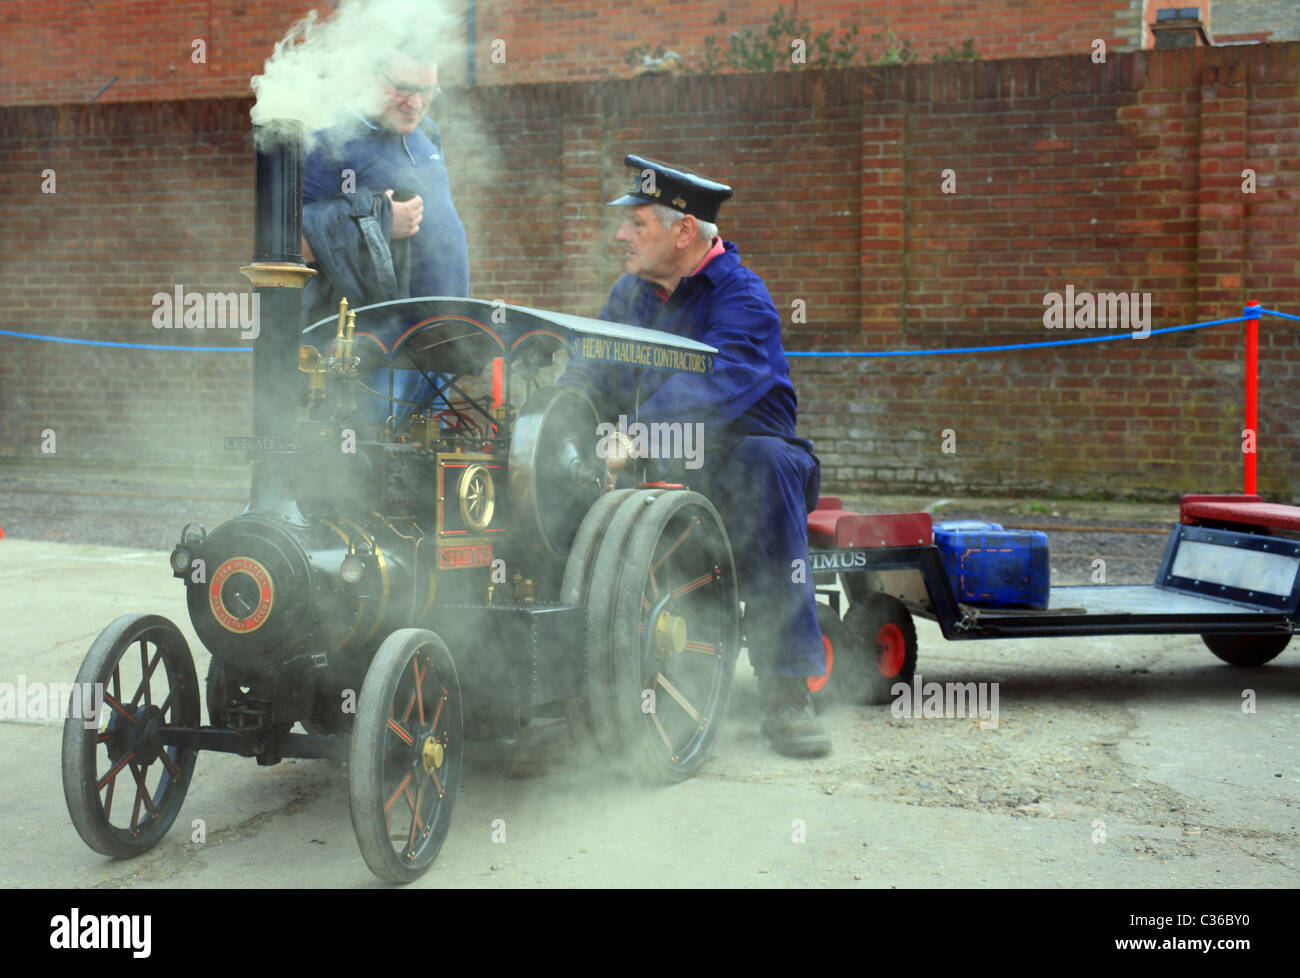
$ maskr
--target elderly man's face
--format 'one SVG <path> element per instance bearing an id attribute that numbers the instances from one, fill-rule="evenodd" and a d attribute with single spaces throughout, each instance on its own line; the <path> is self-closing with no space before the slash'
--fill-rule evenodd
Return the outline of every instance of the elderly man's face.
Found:
<path id="1" fill-rule="evenodd" d="M 678 256 L 676 241 L 680 223 L 671 229 L 665 229 L 650 205 L 627 207 L 627 213 L 616 234 L 616 240 L 625 246 L 625 267 L 628 272 L 644 279 L 661 281 L 672 276 Z"/>
<path id="2" fill-rule="evenodd" d="M 413 132 L 432 104 L 437 88 L 437 66 L 421 64 L 405 55 L 397 55 L 389 61 L 379 75 L 382 102 L 377 121 L 387 129 L 404 135 Z"/>

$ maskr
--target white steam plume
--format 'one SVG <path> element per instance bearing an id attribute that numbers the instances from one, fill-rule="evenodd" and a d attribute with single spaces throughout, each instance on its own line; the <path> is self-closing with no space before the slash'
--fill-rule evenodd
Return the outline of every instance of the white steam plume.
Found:
<path id="1" fill-rule="evenodd" d="M 295 123 L 310 132 L 330 126 L 348 101 L 363 112 L 376 110 L 378 91 L 376 76 L 385 61 L 400 47 L 413 46 L 433 52 L 440 65 L 460 55 L 464 48 L 454 40 L 463 36 L 463 9 L 452 0 L 342 0 L 333 12 L 323 16 L 314 9 L 291 27 L 264 64 L 263 73 L 250 79 L 256 102 L 250 114 L 254 125 L 267 126 L 279 121 Z M 272 129 L 263 129 L 263 136 L 275 135 Z"/>

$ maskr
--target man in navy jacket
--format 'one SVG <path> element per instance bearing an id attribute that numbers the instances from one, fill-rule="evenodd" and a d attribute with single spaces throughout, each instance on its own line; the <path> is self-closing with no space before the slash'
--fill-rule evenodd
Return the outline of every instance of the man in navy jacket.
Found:
<path id="1" fill-rule="evenodd" d="M 806 513 L 818 490 L 819 470 L 809 442 L 795 436 L 796 401 L 782 344 L 780 316 L 761 278 L 742 265 L 736 245 L 719 238 L 715 222 L 721 203 L 733 195 L 729 187 L 638 156 L 627 156 L 633 187 L 610 205 L 628 208 L 615 239 L 625 246 L 625 274 L 615 286 L 599 318 L 666 331 L 717 347 L 712 374 L 672 374 L 572 360 L 560 381 L 587 391 L 604 421 L 625 417 L 649 426 L 657 422 L 702 425 L 703 447 L 698 470 L 685 473 L 685 480 L 709 497 L 723 517 L 737 559 L 751 662 L 758 677 L 764 714 L 762 728 L 777 752 L 790 756 L 820 756 L 830 752 L 830 739 L 813 713 L 806 677 L 824 675 L 825 662 L 807 553 Z M 607 487 L 612 488 L 627 460 L 617 451 L 607 461 Z"/>
<path id="2" fill-rule="evenodd" d="M 303 161 L 303 197 L 304 257 L 322 272 L 309 283 L 303 301 L 308 323 L 337 311 L 339 298 L 346 294 L 353 308 L 381 301 L 426 295 L 460 297 L 468 295 L 467 235 L 452 201 L 440 133 L 426 114 L 438 93 L 436 64 L 425 48 L 413 42 L 394 51 L 375 68 L 373 90 L 345 106 L 339 124 L 317 134 L 319 142 Z M 422 401 L 433 392 L 415 370 L 397 371 L 395 396 L 407 400 Z M 389 332 L 398 334 L 408 323 L 394 321 Z M 397 406 L 398 416 L 410 413 L 410 407 Z"/>

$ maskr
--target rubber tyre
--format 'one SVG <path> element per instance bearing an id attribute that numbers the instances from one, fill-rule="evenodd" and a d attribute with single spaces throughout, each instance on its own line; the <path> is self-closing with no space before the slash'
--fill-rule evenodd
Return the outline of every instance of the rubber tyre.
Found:
<path id="1" fill-rule="evenodd" d="M 562 582 L 560 599 L 562 603 L 587 605 L 590 591 L 592 572 L 601 543 L 612 518 L 622 502 L 637 490 L 625 489 L 605 493 L 589 510 L 578 530 L 567 558 Z M 566 701 L 565 715 L 572 739 L 582 750 L 595 750 L 598 746 L 591 716 L 589 701 L 585 695 Z"/>
<path id="2" fill-rule="evenodd" d="M 88 729 L 81 716 L 67 716 L 62 733 L 62 772 L 65 800 L 73 825 L 90 849 L 115 858 L 130 858 L 151 850 L 166 834 L 180 810 L 194 772 L 197 750 L 169 747 L 155 752 L 131 734 L 143 716 L 148 724 L 196 728 L 201 725 L 199 688 L 193 659 L 185 639 L 173 623 L 161 616 L 136 614 L 115 619 L 94 641 L 77 675 L 75 689 L 90 689 L 102 682 L 105 701 L 98 724 Z M 136 784 L 130 822 L 124 826 L 112 824 L 112 804 L 118 777 L 129 771 Z M 140 682 L 135 684 L 133 648 L 141 648 Z M 143 764 L 132 763 L 131 757 L 151 757 Z M 171 700 L 166 712 L 155 705 Z M 154 685 L 165 678 L 165 692 Z M 124 688 L 135 688 L 130 701 Z"/>
<path id="3" fill-rule="evenodd" d="M 890 703 L 893 699 L 892 687 L 897 683 L 911 684 L 917 665 L 917 640 L 914 622 L 909 612 L 896 598 L 874 591 L 865 600 L 850 607 L 842 622 L 843 627 L 848 636 L 850 656 L 837 656 L 836 667 L 845 667 L 844 658 L 850 658 L 837 685 L 841 699 L 856 703 L 876 705 Z"/>
<path id="4" fill-rule="evenodd" d="M 205 679 L 205 695 L 210 726 L 226 729 L 228 718 L 227 682 L 224 666 L 214 657 L 210 660 Z"/>
<path id="5" fill-rule="evenodd" d="M 401 629 L 388 636 L 376 652 L 362 684 L 349 752 L 349 800 L 353 827 L 364 861 L 377 877 L 395 883 L 410 883 L 424 874 L 434 862 L 449 830 L 463 757 L 463 710 L 454 662 L 445 644 L 435 633 L 421 629 Z M 441 758 L 431 771 L 425 767 L 423 749 L 433 743 L 441 746 Z"/>
<path id="6" fill-rule="evenodd" d="M 1225 662 L 1238 667 L 1256 667 L 1265 664 L 1280 654 L 1288 645 L 1291 639 L 1289 634 L 1260 633 L 1256 634 L 1206 634 L 1201 636 L 1203 642 L 1212 653 Z"/>

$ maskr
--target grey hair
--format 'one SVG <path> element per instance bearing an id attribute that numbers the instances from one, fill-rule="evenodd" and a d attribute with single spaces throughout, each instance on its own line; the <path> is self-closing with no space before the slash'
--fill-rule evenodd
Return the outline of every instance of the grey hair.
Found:
<path id="1" fill-rule="evenodd" d="M 651 205 L 662 226 L 666 229 L 670 229 L 686 215 L 663 204 L 656 203 Z M 717 224 L 696 218 L 698 234 L 704 240 L 711 242 L 719 234 Z"/>

